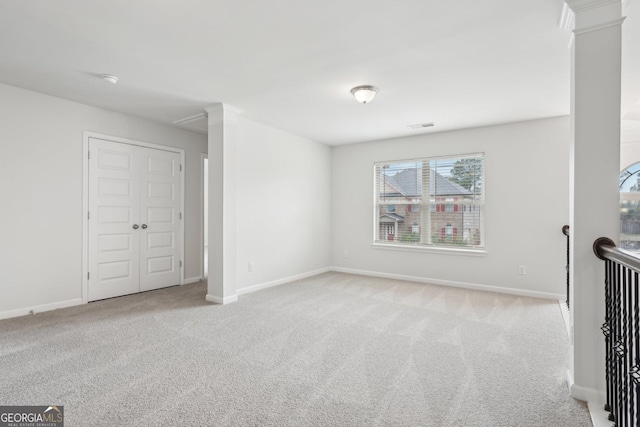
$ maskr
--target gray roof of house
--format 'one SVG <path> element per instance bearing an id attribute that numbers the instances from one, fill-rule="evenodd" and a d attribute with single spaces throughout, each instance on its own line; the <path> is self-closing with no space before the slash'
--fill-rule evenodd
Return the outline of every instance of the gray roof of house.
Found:
<path id="1" fill-rule="evenodd" d="M 386 177 L 387 183 L 399 191 L 399 195 L 409 197 L 419 196 L 422 195 L 422 168 L 409 168 L 395 174 L 396 175 Z M 470 195 L 473 193 L 456 183 L 451 181 L 440 174 L 431 169 L 430 184 L 430 195 Z"/>

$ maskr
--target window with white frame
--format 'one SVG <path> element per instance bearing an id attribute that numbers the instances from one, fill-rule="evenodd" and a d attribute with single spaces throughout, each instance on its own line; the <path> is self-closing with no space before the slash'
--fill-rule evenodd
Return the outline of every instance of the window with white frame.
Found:
<path id="1" fill-rule="evenodd" d="M 379 162 L 374 164 L 375 199 L 374 208 L 375 225 L 374 230 L 374 243 L 382 245 L 421 247 L 436 247 L 478 249 L 484 249 L 484 154 L 469 154 L 448 157 L 424 158 Z"/>

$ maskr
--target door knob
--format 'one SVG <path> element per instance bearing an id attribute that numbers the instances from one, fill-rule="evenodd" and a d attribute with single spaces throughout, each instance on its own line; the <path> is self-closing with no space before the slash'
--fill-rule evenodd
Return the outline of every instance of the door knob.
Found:
<path id="1" fill-rule="evenodd" d="M 148 226 L 146 224 L 142 224 L 141 228 L 143 229 L 147 229 Z"/>
<path id="2" fill-rule="evenodd" d="M 140 227 L 136 224 L 135 223 L 132 227 L 134 230 L 139 228 Z"/>

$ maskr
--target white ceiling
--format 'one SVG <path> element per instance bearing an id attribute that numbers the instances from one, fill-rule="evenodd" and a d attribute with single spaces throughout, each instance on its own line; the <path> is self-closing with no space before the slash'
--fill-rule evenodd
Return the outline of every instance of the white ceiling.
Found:
<path id="1" fill-rule="evenodd" d="M 74 0 L 1 0 L 0 5 L 0 82 L 169 124 L 203 113 L 203 108 L 219 101 L 241 109 L 246 117 L 331 145 L 569 114 L 570 52 L 567 47 L 571 34 L 558 26 L 563 2 L 559 0 L 454 0 L 326 0 L 313 2 L 302 0 L 120 0 L 98 1 Z M 639 2 L 632 0 L 626 6 L 623 109 L 632 109 L 640 95 L 640 51 L 626 39 L 640 35 L 632 12 Z M 358 105 L 349 92 L 353 86 L 372 83 L 381 89 L 372 104 Z M 97 77 L 105 72 L 121 78 L 117 86 L 105 83 Z M 412 130 L 406 125 L 435 121 L 435 128 Z M 203 121 L 182 125 L 197 130 Z"/>

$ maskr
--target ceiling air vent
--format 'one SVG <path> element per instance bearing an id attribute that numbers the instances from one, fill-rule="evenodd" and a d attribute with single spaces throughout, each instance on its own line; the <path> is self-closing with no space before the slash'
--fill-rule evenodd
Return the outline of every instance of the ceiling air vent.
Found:
<path id="1" fill-rule="evenodd" d="M 406 127 L 413 129 L 419 129 L 433 127 L 434 125 L 433 121 L 428 123 L 425 123 L 409 125 Z"/>

